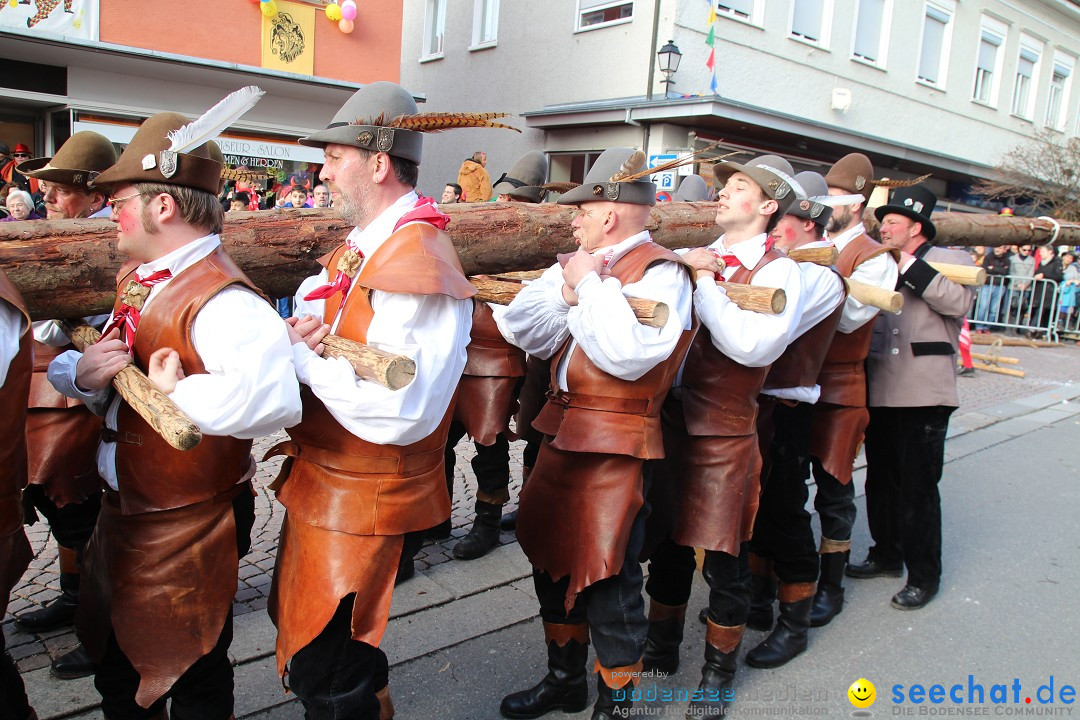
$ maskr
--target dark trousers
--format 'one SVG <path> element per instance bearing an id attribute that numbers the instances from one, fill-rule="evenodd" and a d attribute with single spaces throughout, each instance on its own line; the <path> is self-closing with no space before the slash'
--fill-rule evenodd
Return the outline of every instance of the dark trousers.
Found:
<path id="1" fill-rule="evenodd" d="M 134 701 L 141 677 L 116 642 L 115 634 L 111 634 L 101 663 L 95 666 L 95 685 L 102 697 L 102 712 L 110 720 L 141 720 L 152 717 L 164 710 L 167 700 L 172 699 L 170 716 L 172 720 L 225 720 L 233 714 L 233 670 L 228 654 L 233 635 L 233 614 L 230 606 L 222 631 L 213 649 L 194 663 L 163 697 L 146 709 L 142 708 Z M 255 518 L 255 499 L 249 482 L 232 501 L 236 532 L 238 558 L 247 555 L 251 545 L 251 532 Z"/>
<path id="2" fill-rule="evenodd" d="M 854 482 L 842 484 L 822 467 L 816 457 L 813 462 L 813 473 L 817 489 L 814 505 L 819 515 L 822 537 L 837 541 L 849 541 L 856 516 Z"/>
<path id="3" fill-rule="evenodd" d="M 709 604 L 710 618 L 717 624 L 730 627 L 746 623 L 751 601 L 750 578 L 745 542 L 738 557 L 717 551 L 705 550 L 702 574 L 710 589 Z M 650 560 L 650 576 L 645 588 L 650 598 L 665 605 L 674 606 L 686 605 L 690 597 L 692 580 L 696 565 L 693 548 L 680 546 L 667 537 L 654 550 Z"/>
<path id="4" fill-rule="evenodd" d="M 55 539 L 60 546 L 81 553 L 93 531 L 100 508 L 102 493 L 97 491 L 80 503 L 71 503 L 58 508 L 48 496 L 41 485 L 30 484 L 23 491 L 24 513 L 28 519 L 34 516 L 30 513 L 39 514 L 45 518 Z"/>
<path id="5" fill-rule="evenodd" d="M 807 484 L 810 472 L 810 444 L 813 406 L 808 403 L 799 403 L 793 406 L 781 401 L 775 403 L 772 413 L 774 432 L 768 451 L 769 476 L 762 475 L 762 491 L 749 551 L 771 559 L 778 578 L 785 583 L 815 582 L 818 578 L 819 560 L 809 514 L 805 508 L 809 495 Z"/>
<path id="6" fill-rule="evenodd" d="M 290 663 L 288 679 L 290 688 L 303 703 L 306 720 L 377 720 L 379 716 L 379 703 L 374 693 L 388 684 L 388 660 L 380 649 L 351 638 L 352 610 L 356 594 L 348 594 L 340 603 L 336 612 L 322 632 L 310 643 L 296 653 Z"/>
<path id="7" fill-rule="evenodd" d="M 642 594 L 643 576 L 639 558 L 644 543 L 645 525 L 650 509 L 647 500 L 634 519 L 620 573 L 587 586 L 578 596 L 570 612 L 566 613 L 564 603 L 570 576 L 555 581 L 545 572 L 534 569 L 533 577 L 535 590 L 540 604 L 540 615 L 545 622 L 563 624 L 587 623 L 599 663 L 607 669 L 632 665 L 640 660 L 643 654 L 648 627 Z M 647 461 L 644 466 L 645 485 L 642 494 L 647 498 L 652 464 Z"/>
<path id="8" fill-rule="evenodd" d="M 6 651 L 6 642 L 2 632 L 0 632 L 0 720 L 26 720 L 31 712 L 22 678 L 14 661 Z"/>
<path id="9" fill-rule="evenodd" d="M 475 441 L 476 456 L 470 462 L 477 480 L 478 492 L 488 497 L 506 496 L 510 476 L 509 453 L 509 442 L 503 433 L 499 433 L 494 443 L 488 447 Z M 466 434 L 466 428 L 460 421 L 453 421 L 450 426 L 445 452 L 445 467 L 448 489 L 452 501 L 454 471 L 456 464 L 455 447 Z"/>
<path id="10" fill-rule="evenodd" d="M 110 636 L 102 662 L 95 667 L 95 686 L 102 697 L 101 710 L 109 720 L 142 720 L 153 717 L 165 710 L 168 699 L 172 701 L 169 717 L 173 720 L 225 720 L 233 714 L 233 669 L 227 653 L 233 637 L 233 616 L 230 608 L 224 627 L 213 649 L 194 663 L 173 685 L 169 692 L 148 708 L 142 708 L 135 702 L 140 676 L 118 645 L 114 634 Z"/>
<path id="11" fill-rule="evenodd" d="M 921 588 L 937 589 L 941 574 L 941 508 L 938 484 L 942 475 L 945 438 L 952 406 L 901 408 L 872 407 L 866 435 L 867 474 L 866 491 L 868 524 L 874 543 L 868 555 L 886 563 L 902 562 L 907 566 L 909 583 Z"/>

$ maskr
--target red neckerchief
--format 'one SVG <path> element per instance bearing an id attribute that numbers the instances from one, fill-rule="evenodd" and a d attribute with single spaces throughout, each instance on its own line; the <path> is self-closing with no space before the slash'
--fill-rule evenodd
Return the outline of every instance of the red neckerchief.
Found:
<path id="1" fill-rule="evenodd" d="M 723 254 L 715 249 L 711 249 L 711 252 L 723 261 L 726 267 L 733 268 L 738 268 L 743 266 L 743 264 L 734 254 L 730 253 Z M 773 239 L 770 237 L 766 239 L 764 247 L 767 254 L 772 248 L 774 243 Z"/>
<path id="2" fill-rule="evenodd" d="M 128 289 L 134 284 L 147 288 L 152 291 L 153 286 L 172 278 L 171 270 L 165 269 L 156 272 L 143 279 L 137 275 L 124 291 L 120 308 L 116 311 L 102 334 L 106 335 L 115 327 L 120 327 L 129 350 L 133 352 L 134 341 L 137 328 L 141 318 L 141 309 L 149 296 L 149 292 L 140 296 L 136 304 L 130 304 L 125 298 L 129 297 Z"/>

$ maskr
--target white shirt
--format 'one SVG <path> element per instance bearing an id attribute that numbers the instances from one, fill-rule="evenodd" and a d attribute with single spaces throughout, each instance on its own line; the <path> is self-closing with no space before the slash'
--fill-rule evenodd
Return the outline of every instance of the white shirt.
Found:
<path id="1" fill-rule="evenodd" d="M 7 302 L 0 300 L 0 388 L 5 384 L 10 365 L 18 353 L 20 346 L 21 335 L 25 325 L 24 315 L 14 306 Z"/>
<path id="2" fill-rule="evenodd" d="M 370 294 L 374 315 L 367 332 L 368 344 L 393 353 L 410 357 L 416 364 L 416 376 L 408 386 L 395 391 L 357 377 L 347 360 L 320 357 L 301 342 L 292 346 L 298 380 L 308 385 L 336 420 L 353 435 L 376 444 L 407 445 L 427 437 L 438 427 L 452 399 L 465 365 L 472 322 L 472 302 L 439 294 L 419 295 L 375 290 Z M 349 235 L 350 242 L 362 251 L 365 263 L 391 234 L 400 218 L 417 204 L 418 195 L 409 191 L 363 229 L 356 228 Z M 320 274 L 306 279 L 296 293 L 295 315 L 325 316 L 325 300 L 305 301 L 303 296 L 329 281 L 324 268 Z M 350 293 L 358 287 L 353 283 Z"/>
<path id="3" fill-rule="evenodd" d="M 791 343 L 831 314 L 844 299 L 843 283 L 838 273 L 831 268 L 808 262 L 796 263 L 803 280 L 802 284 L 803 290 L 798 305 L 798 320 Z M 820 395 L 820 385 L 791 388 L 764 389 L 761 393 L 780 398 L 803 402 L 816 403 Z M 827 239 L 804 244 L 801 248 L 809 249 L 833 246 Z"/>
<path id="4" fill-rule="evenodd" d="M 301 405 L 286 327 L 271 305 L 246 288 L 230 286 L 212 297 L 197 314 L 192 325 L 192 342 L 208 373 L 188 376 L 178 382 L 170 397 L 196 424 L 205 435 L 230 436 L 242 439 L 257 438 L 296 424 L 301 420 Z M 55 358 L 48 369 L 48 379 L 61 394 L 83 400 L 95 413 L 104 414 L 107 426 L 116 430 L 120 398 L 108 389 L 95 393 L 84 392 L 75 385 L 76 368 L 82 353 L 70 350 Z M 169 268 L 174 277 L 215 250 L 220 244 L 219 236 L 212 234 L 194 241 L 154 261 L 139 266 L 135 272 L 142 277 Z M 102 442 L 98 447 L 97 462 L 99 473 L 112 489 L 118 489 L 115 466 L 116 444 Z M 155 285 L 143 305 L 145 313 L 171 279 Z M 252 461 L 246 479 L 254 473 L 255 465 Z"/>
<path id="5" fill-rule="evenodd" d="M 783 312 L 773 315 L 742 309 L 728 298 L 725 292 L 711 279 L 698 280 L 693 304 L 702 323 L 710 332 L 713 344 L 718 350 L 737 363 L 749 367 L 761 367 L 772 363 L 781 356 L 796 334 L 803 294 L 803 280 L 797 264 L 784 256 L 768 263 L 755 274 L 750 285 L 784 289 L 786 296 L 786 305 Z M 734 254 L 746 268 L 754 269 L 765 253 L 766 234 L 763 233 L 728 248 L 723 235 L 708 247 L 723 254 Z M 739 268 L 731 265 L 724 270 L 724 279 L 729 280 Z"/>
<path id="6" fill-rule="evenodd" d="M 576 306 L 567 305 L 562 295 L 563 269 L 557 262 L 537 280 L 523 288 L 503 313 L 495 316 L 502 333 L 529 354 L 548 360 L 571 337 L 571 344 L 561 361 L 557 373 L 557 382 L 562 390 L 567 390 L 566 371 L 572 354 L 580 347 L 599 369 L 622 380 L 635 381 L 671 355 L 684 331 L 692 325 L 692 285 L 686 270 L 676 263 L 665 262 L 652 265 L 638 282 L 624 286 L 614 277 L 602 278 L 593 271 L 583 278 L 575 289 L 579 299 Z M 627 296 L 667 303 L 670 313 L 667 323 L 660 329 L 640 324 L 626 301 Z M 602 248 L 592 253 L 600 258 L 612 252 L 608 267 L 613 269 L 626 253 L 650 239 L 648 231 L 642 231 L 613 246 Z"/>
<path id="7" fill-rule="evenodd" d="M 850 276 L 851 280 L 889 290 L 895 290 L 899 272 L 897 265 L 890 253 L 882 253 L 857 265 Z M 837 332 L 849 334 L 875 318 L 880 310 L 872 306 L 865 305 L 849 295 L 845 301 L 845 305 Z M 860 223 L 852 228 L 830 239 L 841 253 L 851 241 L 865 233 L 864 225 Z"/>

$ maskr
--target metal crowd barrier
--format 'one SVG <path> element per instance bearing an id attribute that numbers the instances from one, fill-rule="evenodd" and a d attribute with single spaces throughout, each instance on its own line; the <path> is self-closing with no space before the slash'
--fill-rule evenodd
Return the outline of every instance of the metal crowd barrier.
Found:
<path id="1" fill-rule="evenodd" d="M 1016 276 L 988 276 L 985 285 L 979 287 L 974 306 L 969 316 L 969 322 L 973 331 L 986 330 L 1021 333 L 1044 333 L 1047 340 L 1055 341 L 1059 340 L 1059 312 L 1060 292 L 1057 281 Z M 1076 332 L 1079 321 L 1075 312 L 1071 324 L 1072 332 Z"/>

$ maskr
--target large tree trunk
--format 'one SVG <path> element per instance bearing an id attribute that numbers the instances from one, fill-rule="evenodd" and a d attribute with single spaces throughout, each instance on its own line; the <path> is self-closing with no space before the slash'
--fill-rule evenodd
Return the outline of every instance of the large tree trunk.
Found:
<path id="1" fill-rule="evenodd" d="M 110 310 L 115 293 L 115 277 L 124 257 L 117 251 L 115 225 L 108 220 L 75 220 L 0 223 L 0 265 L 23 294 L 33 318 L 40 319 L 83 316 Z M 552 204 L 484 203 L 442 206 L 452 220 L 449 228 L 467 275 L 547 267 L 557 254 L 575 249 L 570 223 L 576 208 Z M 223 242 L 227 250 L 257 285 L 273 297 L 291 296 L 303 278 L 318 271 L 317 258 L 339 244 L 351 230 L 334 211 L 300 209 L 226 214 Z M 938 230 L 936 245 L 987 245 L 1049 242 L 1052 225 L 1045 221 L 939 212 L 933 217 Z M 671 248 L 700 246 L 710 243 L 722 232 L 715 225 L 713 203 L 667 203 L 655 206 L 647 227 L 657 242 Z M 1064 244 L 1080 243 L 1080 225 L 1063 226 L 1057 242 Z"/>

